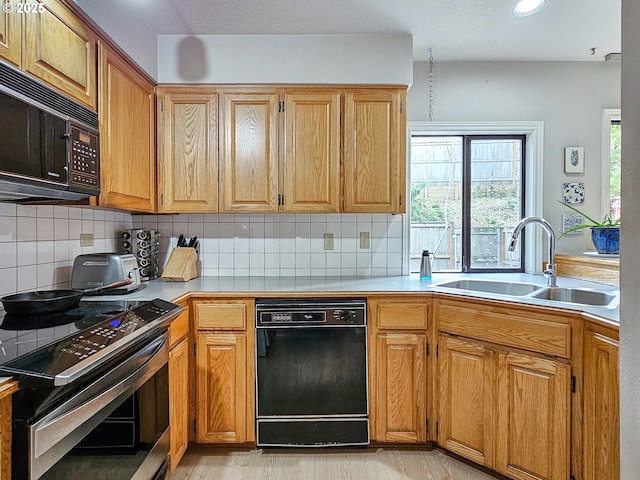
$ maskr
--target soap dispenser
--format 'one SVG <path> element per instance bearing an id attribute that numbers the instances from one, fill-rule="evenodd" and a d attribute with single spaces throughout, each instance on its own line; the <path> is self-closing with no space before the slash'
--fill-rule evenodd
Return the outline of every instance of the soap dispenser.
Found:
<path id="1" fill-rule="evenodd" d="M 420 269 L 420 281 L 430 281 L 432 276 L 431 267 L 431 261 L 430 252 L 427 250 L 423 250 L 422 255 Z"/>

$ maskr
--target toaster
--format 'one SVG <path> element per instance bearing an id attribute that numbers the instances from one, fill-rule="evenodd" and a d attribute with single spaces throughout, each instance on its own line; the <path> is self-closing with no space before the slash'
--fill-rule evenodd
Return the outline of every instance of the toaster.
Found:
<path id="1" fill-rule="evenodd" d="M 130 254 L 106 253 L 81 254 L 75 258 L 72 271 L 72 275 L 71 288 L 82 290 L 99 287 L 123 280 L 130 279 L 133 281 L 124 287 L 106 290 L 100 293 L 109 294 L 127 293 L 140 287 L 140 277 L 138 264 L 134 255 Z"/>

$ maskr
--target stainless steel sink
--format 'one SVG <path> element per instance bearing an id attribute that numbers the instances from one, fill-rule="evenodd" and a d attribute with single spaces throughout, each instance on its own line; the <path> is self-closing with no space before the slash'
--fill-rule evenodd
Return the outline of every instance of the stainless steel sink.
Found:
<path id="1" fill-rule="evenodd" d="M 509 282 L 492 280 L 470 279 L 458 279 L 458 280 L 437 284 L 433 286 L 441 287 L 475 291 L 515 296 L 526 296 L 537 290 L 544 288 L 544 286 L 535 284 Z"/>
<path id="2" fill-rule="evenodd" d="M 553 288 L 546 288 L 530 295 L 531 298 L 535 298 L 558 302 L 613 308 L 617 302 L 617 298 L 615 294 L 611 293 L 577 288 L 569 288 L 555 287 Z"/>

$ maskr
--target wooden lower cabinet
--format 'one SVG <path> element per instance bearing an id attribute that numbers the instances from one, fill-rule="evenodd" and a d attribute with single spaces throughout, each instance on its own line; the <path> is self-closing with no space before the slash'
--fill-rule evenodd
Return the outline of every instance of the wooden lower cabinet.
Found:
<path id="1" fill-rule="evenodd" d="M 0 385 L 0 480 L 11 480 L 11 462 L 12 440 L 12 394 L 18 390 L 18 382 L 13 381 L 9 381 Z"/>
<path id="2" fill-rule="evenodd" d="M 426 345 L 426 335 L 410 333 L 383 333 L 377 337 L 377 420 L 377 440 L 383 442 L 418 443 L 426 441 L 426 361 L 425 357 Z"/>
<path id="3" fill-rule="evenodd" d="M 437 438 L 438 444 L 444 448 L 489 468 L 495 468 L 495 448 L 493 439 L 495 432 L 495 352 L 481 344 L 441 335 L 439 341 L 438 364 L 439 386 L 438 398 L 439 402 L 438 433 Z"/>
<path id="4" fill-rule="evenodd" d="M 253 313 L 253 300 L 231 300 L 197 301 L 193 303 L 196 338 L 196 404 L 195 408 L 196 424 L 196 441 L 203 443 L 243 443 L 255 441 L 254 380 L 254 330 L 253 323 L 247 321 Z"/>
<path id="5" fill-rule="evenodd" d="M 511 478 L 526 480 L 569 479 L 570 417 L 570 366 L 565 363 L 517 352 L 506 351 L 479 342 L 440 335 L 438 360 L 439 370 L 439 412 L 438 443 L 445 448 L 477 463 L 493 469 Z"/>
<path id="6" fill-rule="evenodd" d="M 616 332 L 586 330 L 585 335 L 584 349 L 583 428 L 583 480 L 620 479 L 620 439 L 619 434 L 620 422 L 618 373 L 619 369 L 619 347 Z"/>
<path id="7" fill-rule="evenodd" d="M 571 380 L 570 365 L 553 360 L 535 357 L 524 354 L 511 352 L 499 352 L 497 356 L 497 381 L 496 470 L 514 479 L 531 480 L 567 480 L 570 474 L 570 386 Z"/>
<path id="8" fill-rule="evenodd" d="M 176 345 L 171 348 L 169 355 L 169 395 L 170 415 L 169 419 L 170 425 L 170 449 L 171 471 L 174 470 L 182 458 L 188 447 L 189 437 L 189 357 L 189 339 L 186 337 Z"/>
<path id="9" fill-rule="evenodd" d="M 190 344 L 189 340 L 190 312 L 188 301 L 180 301 L 175 302 L 186 309 L 171 323 L 169 330 L 169 342 L 170 348 L 168 366 L 169 398 L 170 453 L 171 471 L 175 469 L 182 458 L 188 447 L 190 428 L 189 416 L 190 412 L 189 408 L 191 395 L 190 382 Z"/>
<path id="10" fill-rule="evenodd" d="M 211 334 L 197 333 L 197 413 L 196 436 L 198 442 L 244 443 L 246 439 L 247 420 L 246 389 L 247 369 L 251 367 L 246 364 L 246 337 L 243 333 Z"/>
<path id="11" fill-rule="evenodd" d="M 396 443 L 424 443 L 427 438 L 426 428 L 427 410 L 427 359 L 426 346 L 429 321 L 429 301 L 427 297 L 382 297 L 369 300 L 369 357 L 371 437 L 373 441 Z"/>

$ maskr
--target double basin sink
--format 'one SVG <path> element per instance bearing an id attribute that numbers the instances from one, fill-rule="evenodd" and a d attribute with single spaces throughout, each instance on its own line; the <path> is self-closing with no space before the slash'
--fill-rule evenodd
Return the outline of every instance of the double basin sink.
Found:
<path id="1" fill-rule="evenodd" d="M 470 279 L 457 279 L 457 280 L 436 284 L 434 286 L 454 289 L 512 296 L 532 298 L 568 304 L 594 306 L 594 307 L 613 308 L 617 306 L 617 296 L 613 293 L 581 288 L 551 287 L 536 284 L 511 282 L 492 280 Z"/>

